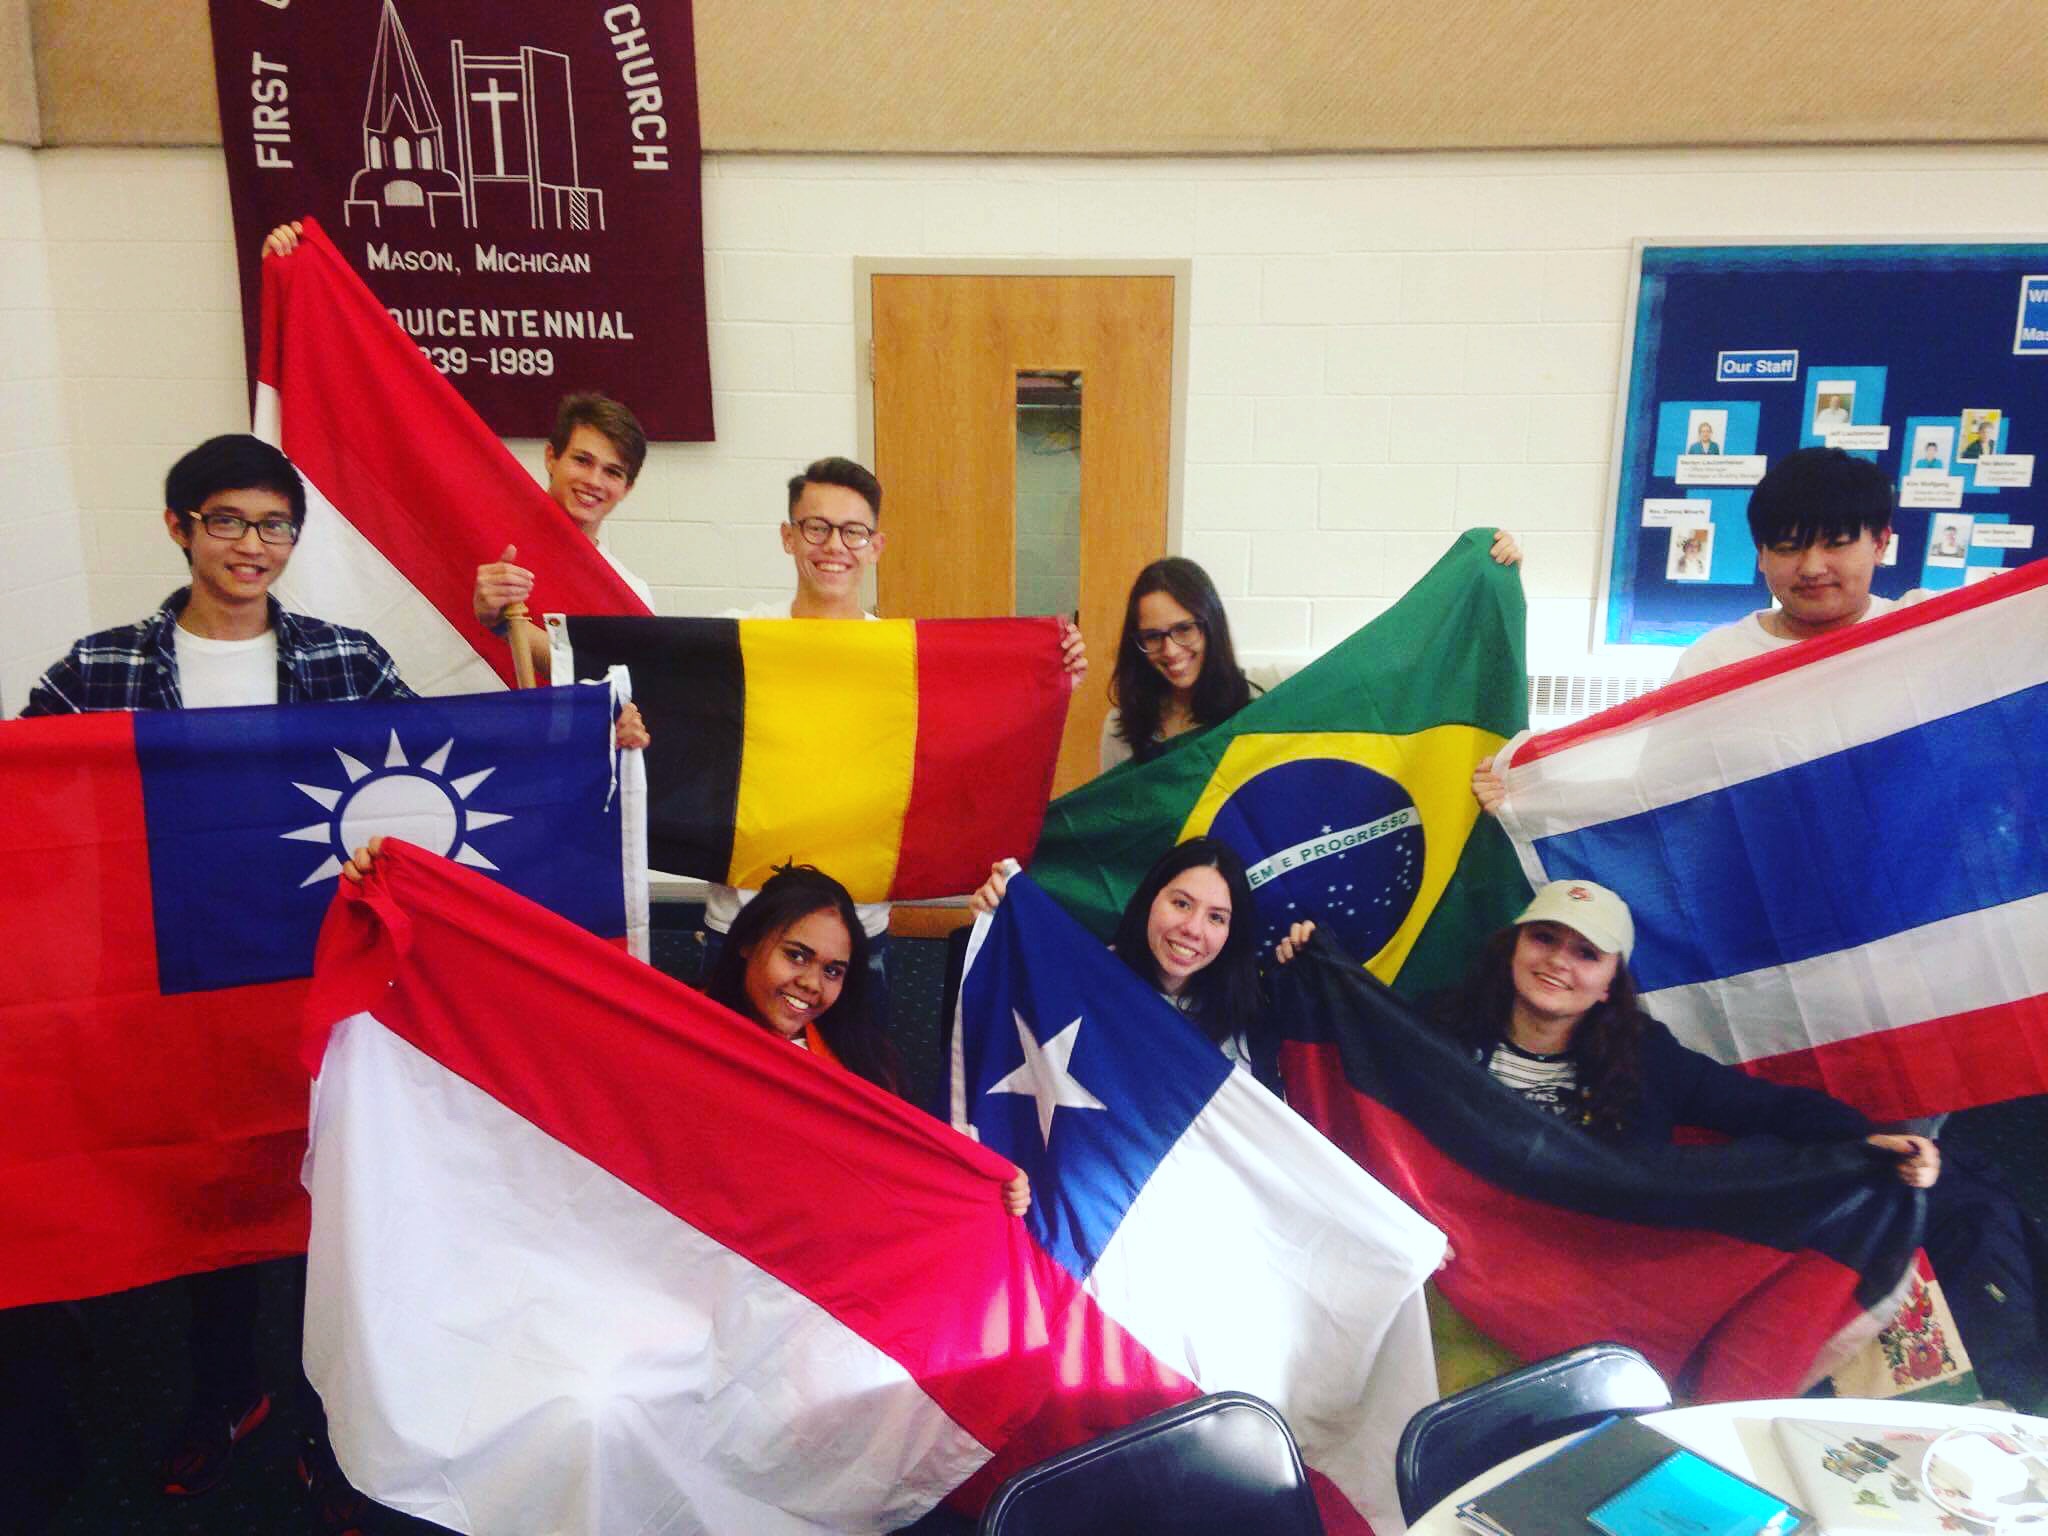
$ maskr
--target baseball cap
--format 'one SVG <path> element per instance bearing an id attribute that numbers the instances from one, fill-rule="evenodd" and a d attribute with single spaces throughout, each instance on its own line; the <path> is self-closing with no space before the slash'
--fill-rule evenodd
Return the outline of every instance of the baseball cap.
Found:
<path id="1" fill-rule="evenodd" d="M 1635 937 L 1632 917 L 1626 903 L 1610 889 L 1592 882 L 1574 879 L 1553 881 L 1540 888 L 1527 908 L 1515 921 L 1517 926 L 1535 921 L 1554 921 L 1572 929 L 1603 951 L 1618 952 L 1625 962 L 1630 955 Z"/>

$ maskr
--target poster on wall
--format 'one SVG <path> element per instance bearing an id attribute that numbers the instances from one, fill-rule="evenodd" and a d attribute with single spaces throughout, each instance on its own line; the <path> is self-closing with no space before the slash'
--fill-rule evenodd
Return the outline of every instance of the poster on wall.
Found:
<path id="1" fill-rule="evenodd" d="M 2035 485 L 2035 454 L 2048 451 L 2048 245 L 2010 243 L 1638 244 L 1595 644 L 1680 646 L 1770 604 L 1746 518 L 1750 495 L 1774 461 L 1797 448 L 1832 447 L 1879 464 L 1894 489 L 1893 537 L 1871 587 L 1880 596 L 1969 585 L 2048 553 L 2048 481 Z"/>
<path id="2" fill-rule="evenodd" d="M 710 440 L 712 428 L 704 286 L 696 84 L 690 0 L 639 0 L 591 9 L 509 0 L 210 0 L 215 63 L 251 373 L 256 359 L 261 240 L 276 224 L 315 215 L 388 312 L 499 435 L 544 437 L 563 393 L 596 388 L 627 402 L 655 440 Z"/>

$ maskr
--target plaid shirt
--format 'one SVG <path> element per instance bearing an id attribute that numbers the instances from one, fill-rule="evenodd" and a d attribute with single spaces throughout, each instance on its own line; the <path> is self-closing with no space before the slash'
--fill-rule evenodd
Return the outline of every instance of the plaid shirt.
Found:
<path id="1" fill-rule="evenodd" d="M 22 717 L 115 710 L 157 710 L 182 708 L 175 653 L 175 625 L 190 596 L 189 586 L 172 594 L 154 615 L 139 623 L 91 634 L 78 641 L 65 658 L 48 669 L 33 687 Z M 364 632 L 289 613 L 273 598 L 268 599 L 269 619 L 278 641 L 278 699 L 280 703 L 414 698 L 382 646 Z"/>

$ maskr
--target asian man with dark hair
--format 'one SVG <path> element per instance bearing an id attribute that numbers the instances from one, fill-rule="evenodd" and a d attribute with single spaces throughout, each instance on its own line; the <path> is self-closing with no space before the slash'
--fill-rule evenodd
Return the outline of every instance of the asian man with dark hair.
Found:
<path id="1" fill-rule="evenodd" d="M 1674 681 L 1851 625 L 1928 595 L 1918 590 L 1895 600 L 1872 594 L 1871 583 L 1892 538 L 1893 496 L 1890 480 L 1876 464 L 1836 448 L 1797 449 L 1773 464 L 1750 496 L 1748 519 L 1760 571 L 1777 604 L 1702 635 L 1682 654 L 1672 676 Z"/>

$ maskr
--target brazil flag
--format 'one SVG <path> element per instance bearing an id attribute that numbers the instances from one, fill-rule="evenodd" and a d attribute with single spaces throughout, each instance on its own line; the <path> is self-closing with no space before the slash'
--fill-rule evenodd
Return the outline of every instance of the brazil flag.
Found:
<path id="1" fill-rule="evenodd" d="M 1376 975 L 1414 996 L 1458 980 L 1483 934 L 1512 919 L 1529 893 L 1504 833 L 1479 811 L 1468 786 L 1473 767 L 1526 725 L 1525 606 L 1518 573 L 1489 559 L 1490 528 L 1470 530 L 1393 608 L 1226 722 L 1187 736 L 1150 763 L 1128 762 L 1052 803 L 1029 872 L 1080 921 L 1106 938 L 1150 865 L 1177 842 L 1206 833 L 1226 841 L 1243 857 L 1253 884 L 1255 936 L 1263 952 L 1296 920 L 1314 919 Z"/>

